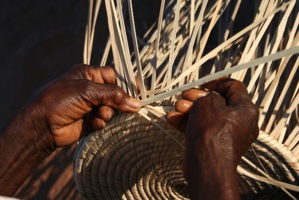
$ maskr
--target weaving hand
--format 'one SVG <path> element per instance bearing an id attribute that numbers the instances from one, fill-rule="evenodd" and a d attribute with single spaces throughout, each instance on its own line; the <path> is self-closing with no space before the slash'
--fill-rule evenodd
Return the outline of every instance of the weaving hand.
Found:
<path id="1" fill-rule="evenodd" d="M 47 85 L 45 89 L 39 94 L 35 103 L 41 112 L 40 115 L 45 118 L 48 125 L 50 134 L 52 135 L 56 146 L 65 146 L 77 141 L 84 133 L 86 128 L 97 129 L 102 129 L 114 114 L 114 109 L 124 112 L 137 112 L 141 107 L 141 103 L 135 99 L 126 94 L 120 87 L 116 86 L 116 76 L 114 70 L 108 67 L 96 67 L 84 65 L 77 65 L 68 73 Z"/>
<path id="2" fill-rule="evenodd" d="M 190 194 L 192 198 L 227 199 L 238 199 L 237 178 L 236 168 L 242 156 L 246 151 L 250 145 L 257 137 L 259 131 L 257 123 L 258 121 L 258 110 L 251 101 L 246 89 L 242 83 L 228 78 L 223 78 L 203 85 L 209 91 L 193 89 L 186 91 L 182 94 L 183 99 L 176 103 L 176 108 L 177 112 L 168 113 L 167 118 L 169 122 L 186 132 L 186 154 L 184 170 L 185 175 L 190 187 Z"/>
<path id="3" fill-rule="evenodd" d="M 100 68 L 84 65 L 76 65 L 70 72 L 51 82 L 38 92 L 30 103 L 19 112 L 1 132 L 0 139 L 0 145 L 2 149 L 0 153 L 0 195 L 12 195 L 18 188 L 30 173 L 35 164 L 47 156 L 58 147 L 66 146 L 77 141 L 85 132 L 88 126 L 94 129 L 100 129 L 104 127 L 106 122 L 114 115 L 114 109 L 124 112 L 137 112 L 141 107 L 141 103 L 128 95 L 119 87 L 115 85 L 116 80 L 116 76 L 113 70 L 107 67 Z M 18 174 L 17 178 L 14 174 Z"/>

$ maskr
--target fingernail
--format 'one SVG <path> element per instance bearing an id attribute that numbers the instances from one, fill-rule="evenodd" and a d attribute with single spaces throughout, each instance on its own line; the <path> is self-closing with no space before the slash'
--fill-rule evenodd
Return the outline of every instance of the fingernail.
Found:
<path id="1" fill-rule="evenodd" d="M 136 109 L 140 109 L 142 105 L 142 103 L 138 100 L 134 98 L 130 98 L 128 102 L 127 102 L 129 107 Z"/>
<path id="2" fill-rule="evenodd" d="M 203 91 L 203 92 L 199 94 L 199 98 L 202 97 L 204 97 L 208 94 L 210 94 L 210 92 Z"/>

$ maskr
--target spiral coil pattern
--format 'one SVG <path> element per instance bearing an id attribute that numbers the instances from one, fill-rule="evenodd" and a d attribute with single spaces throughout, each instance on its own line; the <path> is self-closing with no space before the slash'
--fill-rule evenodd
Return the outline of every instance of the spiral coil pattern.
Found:
<path id="1" fill-rule="evenodd" d="M 183 176 L 181 168 L 184 154 L 184 150 L 167 135 L 154 125 L 142 117 L 138 114 L 132 114 L 124 113 L 116 115 L 103 130 L 95 132 L 89 135 L 81 141 L 77 149 L 74 167 L 75 180 L 79 191 L 83 199 L 188 199 L 187 184 Z M 261 134 L 258 140 L 253 145 L 255 152 L 250 147 L 245 156 L 250 161 L 265 170 L 269 176 L 276 180 L 298 185 L 298 160 L 293 158 L 289 151 L 281 147 L 279 143 L 266 134 Z M 275 187 L 240 174 L 239 177 L 239 187 L 241 194 L 256 193 L 271 190 Z M 162 120 L 154 116 L 150 116 L 156 122 L 176 138 L 176 139 L 184 144 L 184 135 Z M 260 174 L 249 164 L 241 160 L 240 166 L 253 173 Z M 276 151 L 279 147 L 280 152 Z"/>

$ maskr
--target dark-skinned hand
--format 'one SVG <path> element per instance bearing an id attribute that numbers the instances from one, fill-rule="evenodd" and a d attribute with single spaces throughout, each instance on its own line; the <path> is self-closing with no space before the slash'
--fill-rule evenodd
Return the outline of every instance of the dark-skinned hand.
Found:
<path id="1" fill-rule="evenodd" d="M 39 119 L 44 119 L 43 123 L 47 123 L 48 131 L 52 136 L 57 147 L 65 146 L 79 140 L 86 130 L 88 126 L 94 129 L 102 129 L 108 120 L 110 120 L 114 113 L 114 109 L 123 112 L 137 112 L 141 107 L 141 102 L 127 95 L 120 87 L 116 86 L 116 76 L 114 70 L 109 67 L 97 67 L 85 65 L 76 65 L 71 71 L 42 88 L 42 91 L 37 94 L 33 104 L 34 104 L 39 112 Z"/>
<path id="2" fill-rule="evenodd" d="M 216 185 L 217 179 L 213 174 L 217 174 L 217 170 L 221 172 L 221 167 L 234 174 L 227 179 L 235 179 L 236 168 L 242 156 L 246 151 L 252 142 L 256 139 L 259 132 L 258 123 L 258 110 L 252 102 L 244 84 L 235 80 L 227 78 L 222 78 L 202 85 L 208 90 L 191 89 L 182 93 L 182 100 L 177 101 L 175 107 L 177 112 L 171 112 L 167 114 L 167 121 L 181 130 L 186 133 L 186 155 L 183 168 L 185 177 L 189 183 L 193 183 L 192 186 L 204 182 L 207 188 L 209 180 L 205 182 L 205 174 L 211 173 L 209 179 L 213 181 L 213 175 L 215 179 L 211 185 Z M 204 199 L 203 193 L 196 196 L 195 193 L 200 193 L 198 187 L 193 190 L 193 197 L 200 197 Z M 221 182 L 233 183 L 234 188 L 236 184 L 234 180 L 225 180 L 225 176 L 223 175 Z M 194 180 L 198 171 L 200 171 L 199 175 L 202 180 Z M 210 189 L 206 188 L 206 193 Z M 213 190 L 218 190 L 214 188 L 209 188 Z M 229 187 L 224 190 L 229 190 Z"/>
<path id="3" fill-rule="evenodd" d="M 116 110 L 123 112 L 137 112 L 141 107 L 141 102 L 129 96 L 119 87 L 115 85 L 116 81 L 116 75 L 112 68 L 106 67 L 97 67 L 85 65 L 76 65 L 72 70 L 59 78 L 51 82 L 37 92 L 29 103 L 15 115 L 13 119 L 8 123 L 0 133 L 0 145 L 2 149 L 0 153 L 0 195 L 13 195 L 33 169 L 36 164 L 49 155 L 58 147 L 66 146 L 79 140 L 81 136 L 91 131 L 91 129 L 99 129 L 103 128 L 108 120 L 110 120 Z"/>

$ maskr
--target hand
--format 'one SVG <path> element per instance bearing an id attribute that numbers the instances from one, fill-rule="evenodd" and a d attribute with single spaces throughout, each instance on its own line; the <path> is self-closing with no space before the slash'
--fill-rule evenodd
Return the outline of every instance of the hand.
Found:
<path id="1" fill-rule="evenodd" d="M 205 194 L 209 196 L 208 191 L 214 191 L 215 199 L 219 198 L 216 191 L 222 194 L 222 198 L 226 196 L 235 197 L 238 193 L 236 179 L 236 168 L 242 156 L 246 151 L 252 142 L 256 139 L 259 132 L 258 123 L 258 110 L 251 101 L 245 86 L 241 82 L 227 78 L 222 78 L 203 85 L 208 90 L 191 89 L 182 93 L 183 99 L 176 103 L 176 112 L 168 113 L 167 118 L 170 123 L 177 126 L 181 130 L 186 133 L 186 155 L 184 163 L 184 174 L 190 186 L 191 196 L 204 198 Z M 205 186 L 198 190 L 198 184 L 204 184 Z M 222 176 L 221 180 L 218 179 Z"/>
<path id="2" fill-rule="evenodd" d="M 17 113 L 11 121 L 0 132 L 0 145 L 2 149 L 0 153 L 0 195 L 13 195 L 31 172 L 35 165 L 54 151 L 56 147 L 60 147 L 68 145 L 79 140 L 80 137 L 86 133 L 87 126 L 97 129 L 103 128 L 106 121 L 110 120 L 114 113 L 114 109 L 124 112 L 137 112 L 141 107 L 141 102 L 127 95 L 122 89 L 115 85 L 116 79 L 114 71 L 108 67 L 96 67 L 84 65 L 77 65 L 68 73 L 48 84 L 38 92 L 30 103 Z"/>
<path id="3" fill-rule="evenodd" d="M 85 65 L 77 65 L 68 73 L 48 84 L 37 94 L 32 104 L 34 109 L 38 114 L 38 118 L 34 117 L 32 118 L 40 123 L 46 124 L 46 126 L 42 124 L 34 127 L 47 127 L 48 130 L 36 130 L 42 133 L 49 132 L 53 138 L 56 147 L 65 146 L 79 140 L 80 137 L 86 133 L 87 126 L 97 129 L 103 128 L 108 120 L 110 120 L 114 113 L 114 109 L 124 112 L 137 112 L 141 107 L 141 103 L 137 100 L 128 96 L 121 88 L 115 85 L 116 81 L 116 76 L 114 70 L 108 67 L 96 67 Z"/>
<path id="4" fill-rule="evenodd" d="M 188 140 L 193 141 L 199 139 L 203 142 L 208 142 L 209 138 L 216 139 L 215 137 L 221 141 L 225 139 L 230 140 L 237 158 L 240 158 L 245 152 L 249 146 L 257 137 L 259 131 L 258 124 L 257 126 L 259 111 L 251 101 L 251 100 L 244 85 L 240 82 L 229 78 L 222 78 L 203 85 L 208 91 L 205 90 L 193 89 L 183 92 L 182 97 L 184 98 L 176 103 L 176 112 L 171 112 L 167 114 L 168 122 L 177 127 L 184 132 L 186 131 Z M 203 134 L 207 132 L 211 133 L 209 135 Z"/>

